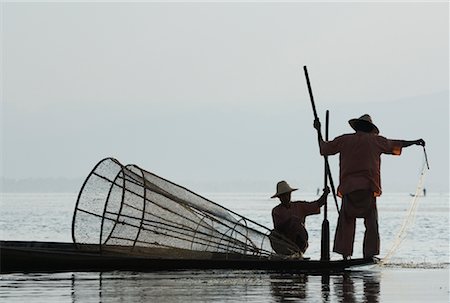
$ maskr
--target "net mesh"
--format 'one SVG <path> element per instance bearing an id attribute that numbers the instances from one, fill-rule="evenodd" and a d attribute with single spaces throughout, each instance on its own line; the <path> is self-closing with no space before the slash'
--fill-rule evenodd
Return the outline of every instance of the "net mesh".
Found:
<path id="1" fill-rule="evenodd" d="M 94 244 L 102 251 L 122 252 L 129 254 L 150 254 L 178 258 L 186 257 L 211 258 L 222 256 L 247 256 L 266 257 L 274 255 L 273 247 L 282 247 L 286 254 L 293 253 L 299 250 L 293 243 L 279 235 L 276 235 L 267 228 L 255 222 L 221 206 L 189 190 L 133 165 L 124 166 L 114 158 L 106 158 L 97 164 L 87 178 L 79 194 L 73 218 L 72 233 L 74 243 L 79 245 Z"/>

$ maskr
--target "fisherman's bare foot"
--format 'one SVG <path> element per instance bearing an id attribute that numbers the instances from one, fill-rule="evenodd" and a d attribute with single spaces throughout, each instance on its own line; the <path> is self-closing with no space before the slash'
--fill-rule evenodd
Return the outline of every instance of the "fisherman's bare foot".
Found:
<path id="1" fill-rule="evenodd" d="M 298 253 L 295 253 L 291 255 L 287 256 L 287 259 L 290 259 L 303 260 L 303 254 L 300 252 L 296 252 Z"/>

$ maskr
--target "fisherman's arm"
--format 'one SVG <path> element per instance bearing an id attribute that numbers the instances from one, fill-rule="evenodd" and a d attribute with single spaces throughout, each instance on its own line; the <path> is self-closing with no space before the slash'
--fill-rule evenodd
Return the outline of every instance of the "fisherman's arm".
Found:
<path id="1" fill-rule="evenodd" d="M 322 156 L 329 155 L 334 155 L 340 152 L 342 142 L 344 141 L 343 136 L 336 137 L 336 138 L 330 141 L 325 141 L 323 140 L 321 134 L 320 136 L 321 130 L 321 126 L 320 122 L 318 119 L 314 120 L 314 127 L 317 131 L 318 140 L 320 149 L 320 153 Z"/>
<path id="2" fill-rule="evenodd" d="M 403 148 L 404 147 L 408 147 L 412 145 L 416 145 L 425 146 L 425 141 L 422 139 L 417 139 L 419 140 L 414 140 L 410 141 L 406 140 L 399 140 L 401 143 Z"/>
<path id="3" fill-rule="evenodd" d="M 319 199 L 315 201 L 318 203 L 319 207 L 321 207 L 326 203 L 328 194 L 330 193 L 330 189 L 327 185 L 327 187 L 323 189 L 323 193 Z"/>
<path id="4" fill-rule="evenodd" d="M 304 216 L 307 216 L 315 214 L 320 214 L 320 209 L 326 202 L 327 197 L 330 192 L 330 190 L 328 186 L 324 189 L 324 191 L 320 198 L 315 201 L 311 202 L 302 201 L 292 202 L 295 203 L 299 203 L 300 206 L 301 204 L 301 211 L 303 212 Z"/>
<path id="5" fill-rule="evenodd" d="M 415 145 L 425 146 L 425 141 L 422 139 L 414 140 L 408 141 L 410 140 L 399 140 L 387 139 L 381 136 L 378 136 L 378 143 L 382 153 L 389 154 L 397 155 L 401 155 L 402 149 L 410 146 Z"/>

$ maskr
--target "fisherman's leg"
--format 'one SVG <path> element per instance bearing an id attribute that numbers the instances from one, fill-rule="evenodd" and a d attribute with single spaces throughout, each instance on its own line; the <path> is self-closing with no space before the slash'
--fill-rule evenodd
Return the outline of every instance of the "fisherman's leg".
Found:
<path id="1" fill-rule="evenodd" d="M 308 241 L 309 236 L 307 231 L 303 224 L 302 224 L 298 230 L 297 232 L 296 239 L 295 241 L 301 252 L 304 253 L 308 247 L 309 246 Z"/>
<path id="2" fill-rule="evenodd" d="M 345 258 L 350 257 L 353 252 L 353 247 L 355 232 L 356 218 L 348 215 L 345 204 L 346 202 L 344 197 L 336 229 L 333 251 L 339 253 Z"/>
<path id="3" fill-rule="evenodd" d="M 299 249 L 302 254 L 305 252 L 309 245 L 307 241 L 304 239 L 300 237 L 297 237 L 296 239 L 296 243 L 299 248 Z"/>
<path id="4" fill-rule="evenodd" d="M 376 199 L 377 198 L 373 197 L 370 206 L 371 204 L 370 210 L 366 217 L 364 218 L 365 230 L 363 245 L 363 253 L 365 258 L 369 258 L 379 254 L 380 246 L 380 242 L 378 222 L 378 216 L 376 203 Z"/>

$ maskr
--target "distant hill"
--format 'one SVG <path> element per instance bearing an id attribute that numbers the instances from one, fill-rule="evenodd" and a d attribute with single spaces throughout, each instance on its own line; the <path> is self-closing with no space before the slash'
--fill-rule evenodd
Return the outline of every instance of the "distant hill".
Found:
<path id="1" fill-rule="evenodd" d="M 273 192 L 278 181 L 285 180 L 303 192 L 315 192 L 323 183 L 323 159 L 319 154 L 309 99 L 305 96 L 303 100 L 288 100 L 278 103 L 272 102 L 257 104 L 250 102 L 237 106 L 188 106 L 184 108 L 172 108 L 168 105 L 161 106 L 158 112 L 148 112 L 124 122 L 126 132 L 119 132 L 113 137 L 98 141 L 99 136 L 90 136 L 78 141 L 76 146 L 90 146 L 90 153 L 81 153 L 75 148 L 69 152 L 75 156 L 72 161 L 68 161 L 55 151 L 52 155 L 53 171 L 47 170 L 48 176 L 41 176 L 36 173 L 43 170 L 40 162 L 26 161 L 31 178 L 17 180 L 10 178 L 3 179 L 1 190 L 5 192 L 78 192 L 86 176 L 95 163 L 103 157 L 112 155 L 125 164 L 134 163 L 145 169 L 201 194 L 207 192 Z M 449 91 L 389 101 L 344 103 L 322 98 L 317 92 L 316 103 L 318 112 L 323 123 L 325 110 L 330 109 L 330 138 L 352 131 L 347 121 L 366 113 L 371 115 L 381 134 L 389 138 L 410 140 L 422 138 L 428 143 L 426 147 L 431 169 L 425 179 L 425 186 L 429 192 L 449 192 Z M 384 192 L 414 192 L 421 170 L 424 157 L 422 147 L 414 146 L 404 150 L 401 157 L 382 156 L 382 181 Z M 336 186 L 338 183 L 339 165 L 337 155 L 329 159 Z M 71 136 L 62 138 L 61 146 L 73 146 Z M 9 165 L 25 165 L 11 155 Z M 53 174 L 64 175 L 68 178 L 44 178 Z M 143 130 L 150 140 L 142 140 L 143 132 L 127 130 Z M 19 133 L 12 132 L 10 137 L 20 137 Z M 42 142 L 48 142 L 49 138 L 41 138 Z"/>

